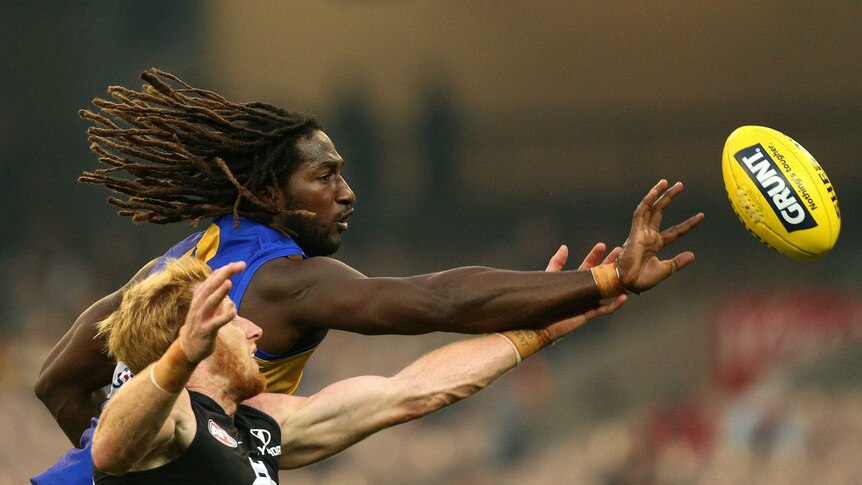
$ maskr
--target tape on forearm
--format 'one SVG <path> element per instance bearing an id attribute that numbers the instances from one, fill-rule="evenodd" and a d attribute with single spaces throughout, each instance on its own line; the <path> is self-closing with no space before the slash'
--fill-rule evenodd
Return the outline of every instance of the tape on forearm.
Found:
<path id="1" fill-rule="evenodd" d="M 622 285 L 620 281 L 619 272 L 616 263 L 609 263 L 596 266 L 590 269 L 602 299 L 612 298 L 620 295 L 626 293 L 626 289 Z"/>
<path id="2" fill-rule="evenodd" d="M 516 351 L 519 363 L 524 359 L 554 342 L 547 330 L 543 329 L 538 330 L 512 330 L 498 333 L 511 343 Z"/>
<path id="3" fill-rule="evenodd" d="M 501 333 L 497 332 L 494 334 L 497 335 L 507 342 L 511 347 L 515 355 L 516 359 L 516 365 L 521 363 L 522 359 L 517 347 L 512 340 L 508 337 Z"/>
<path id="4" fill-rule="evenodd" d="M 177 393 L 183 389 L 196 366 L 187 357 L 179 341 L 179 340 L 173 342 L 165 353 L 152 367 L 150 377 L 154 385 L 158 388 L 166 392 Z"/>

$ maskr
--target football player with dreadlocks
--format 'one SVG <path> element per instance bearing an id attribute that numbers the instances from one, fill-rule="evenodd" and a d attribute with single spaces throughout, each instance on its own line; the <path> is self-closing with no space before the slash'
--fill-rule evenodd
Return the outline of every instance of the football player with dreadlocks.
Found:
<path id="1" fill-rule="evenodd" d="M 660 229 L 663 212 L 684 187 L 660 180 L 637 205 L 627 240 L 615 261 L 578 271 L 526 272 L 479 267 L 463 267 L 424 275 L 396 278 L 368 277 L 330 256 L 338 249 L 357 198 L 342 175 L 345 162 L 317 121 L 310 117 L 258 102 L 235 103 L 212 91 L 196 88 L 165 71 L 153 69 L 141 74 L 144 84 L 140 91 L 114 86 L 107 90 L 114 100 L 94 99 L 95 110 L 81 110 L 81 115 L 95 124 L 88 131 L 91 148 L 107 167 L 83 173 L 79 181 L 101 185 L 128 198 L 111 197 L 107 200 L 136 222 L 169 223 L 210 221 L 205 229 L 189 236 L 139 270 L 129 285 L 160 269 L 165 258 L 196 257 L 215 269 L 231 261 L 246 261 L 247 269 L 234 277 L 230 296 L 240 314 L 265 329 L 255 355 L 270 392 L 294 393 L 309 357 L 331 328 L 365 334 L 419 334 L 437 331 L 477 334 L 520 328 L 536 328 L 598 308 L 602 299 L 648 290 L 695 260 L 692 252 L 682 252 L 669 259 L 659 259 L 658 253 L 704 220 L 701 212 L 670 228 Z M 36 392 L 73 443 L 99 411 L 105 396 L 101 390 L 112 381 L 113 364 L 96 333 L 96 325 L 119 305 L 125 286 L 96 302 L 80 316 L 48 356 L 36 384 Z M 593 249 L 602 255 L 606 249 L 601 243 Z M 565 260 L 567 249 L 554 256 Z M 118 371 L 117 384 L 126 378 Z"/>

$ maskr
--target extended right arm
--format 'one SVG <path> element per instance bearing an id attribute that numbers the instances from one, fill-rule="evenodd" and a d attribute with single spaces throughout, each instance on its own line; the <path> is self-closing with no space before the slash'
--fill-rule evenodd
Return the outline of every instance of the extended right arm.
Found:
<path id="1" fill-rule="evenodd" d="M 620 294 L 601 295 L 592 273 L 586 270 L 555 273 L 511 271 L 479 267 L 466 267 L 425 275 L 401 278 L 368 278 L 346 265 L 330 258 L 316 257 L 301 261 L 282 259 L 269 262 L 257 271 L 241 303 L 241 312 L 266 330 L 258 345 L 269 353 L 280 353 L 287 350 L 298 337 L 320 329 L 331 328 L 367 334 L 416 334 L 438 331 L 466 333 L 483 333 L 519 328 L 538 328 L 560 319 L 571 317 L 597 307 L 602 296 Z M 671 187 L 662 179 L 641 201 L 634 213 L 630 233 L 617 262 L 619 273 L 612 271 L 614 281 L 629 291 L 640 292 L 653 287 L 694 260 L 692 252 L 683 252 L 662 261 L 657 256 L 659 251 L 684 235 L 703 220 L 702 212 L 669 229 L 660 230 L 663 211 L 683 188 L 681 183 Z"/>
<path id="2" fill-rule="evenodd" d="M 96 324 L 114 311 L 121 301 L 124 290 L 134 282 L 146 277 L 155 261 L 155 259 L 142 268 L 128 283 L 115 292 L 99 300 L 82 313 L 64 336 L 54 347 L 44 363 L 34 389 L 37 396 L 45 405 L 73 445 L 77 446 L 81 434 L 89 425 L 91 417 L 98 416 L 106 395 L 101 390 L 111 382 L 111 374 L 115 363 L 105 354 L 103 341 L 96 338 Z"/>

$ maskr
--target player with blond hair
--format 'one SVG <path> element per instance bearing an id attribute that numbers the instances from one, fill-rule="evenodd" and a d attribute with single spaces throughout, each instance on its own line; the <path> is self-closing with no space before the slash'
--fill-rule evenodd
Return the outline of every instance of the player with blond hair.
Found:
<path id="1" fill-rule="evenodd" d="M 162 268 L 166 258 L 192 256 L 215 268 L 233 261 L 246 261 L 248 269 L 236 276 L 229 296 L 242 314 L 265 329 L 254 356 L 271 392 L 294 393 L 309 358 L 331 328 L 363 334 L 419 334 L 438 331 L 478 334 L 518 328 L 540 328 L 599 307 L 601 299 L 650 289 L 695 260 L 688 250 L 662 260 L 658 252 L 681 238 L 704 219 L 701 212 L 670 228 L 660 228 L 664 211 L 684 187 L 660 180 L 637 205 L 629 234 L 616 261 L 587 270 L 550 273 L 513 271 L 481 267 L 464 267 L 423 275 L 395 278 L 368 277 L 330 256 L 338 249 L 357 200 L 343 175 L 345 161 L 315 119 L 259 102 L 237 104 L 214 92 L 197 88 L 164 71 L 153 69 L 142 74 L 144 85 L 140 91 L 118 86 L 108 88 L 113 100 L 94 99 L 95 110 L 80 113 L 95 124 L 88 131 L 92 149 L 107 167 L 87 172 L 79 179 L 127 196 L 107 199 L 135 221 L 158 223 L 211 221 L 202 231 L 194 233 L 145 266 L 130 280 L 129 285 Z M 117 308 L 128 285 L 94 303 L 77 320 L 47 357 L 35 389 L 73 444 L 101 409 L 106 385 L 121 383 L 129 374 L 121 369 L 112 378 L 115 362 L 103 351 L 104 341 L 97 337 L 96 324 Z M 88 456 L 82 456 L 81 467 L 87 468 Z"/>

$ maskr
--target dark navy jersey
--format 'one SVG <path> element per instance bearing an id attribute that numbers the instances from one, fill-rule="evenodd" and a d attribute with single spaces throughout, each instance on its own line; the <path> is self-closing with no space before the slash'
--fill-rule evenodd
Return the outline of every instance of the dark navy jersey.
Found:
<path id="1" fill-rule="evenodd" d="M 95 483 L 100 485 L 119 484 L 152 484 L 215 485 L 219 484 L 242 485 L 270 485 L 278 483 L 278 465 L 281 454 L 281 430 L 272 417 L 256 409 L 243 405 L 238 406 L 235 416 L 228 416 L 217 403 L 205 395 L 189 391 L 197 426 L 197 431 L 189 448 L 169 463 L 153 469 L 128 473 L 121 476 L 111 476 L 94 469 L 93 475 Z"/>

